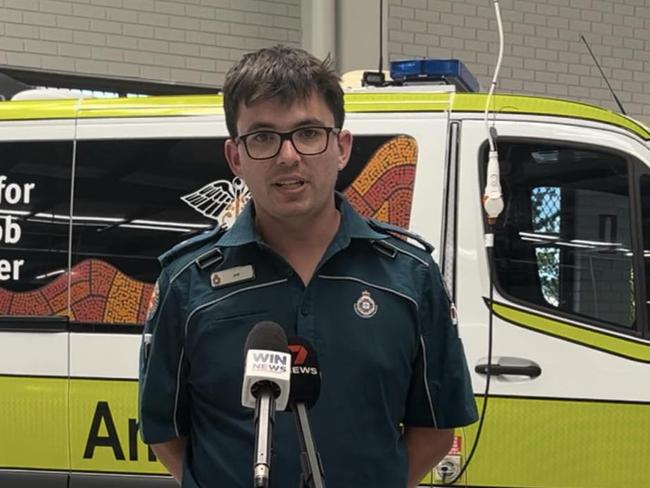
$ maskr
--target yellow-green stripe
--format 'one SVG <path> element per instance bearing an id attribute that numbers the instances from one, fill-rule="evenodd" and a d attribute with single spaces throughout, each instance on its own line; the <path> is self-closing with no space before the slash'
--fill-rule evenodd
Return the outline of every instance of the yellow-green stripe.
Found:
<path id="1" fill-rule="evenodd" d="M 624 338 L 601 331 L 590 329 L 567 322 L 533 313 L 526 310 L 494 302 L 492 308 L 497 316 L 507 321 L 517 325 L 576 343 L 603 351 L 612 353 L 635 361 L 650 362 L 650 344 L 637 341 L 632 338 Z"/>
<path id="2" fill-rule="evenodd" d="M 109 99 L 57 100 L 39 100 L 0 102 L 0 120 L 72 119 L 78 115 L 83 118 L 110 117 L 150 117 L 204 115 L 223 115 L 223 97 L 219 95 L 189 95 L 179 96 Z M 366 92 L 362 93 L 346 93 L 346 112 L 439 112 L 449 110 L 456 112 L 482 112 L 485 106 L 487 94 L 453 94 L 441 92 L 384 92 L 386 93 Z M 598 107 L 573 101 L 518 95 L 495 95 L 490 107 L 494 112 L 504 114 L 526 114 L 576 118 L 604 123 L 623 128 L 646 140 L 650 140 L 650 131 L 641 124 L 623 115 Z"/>

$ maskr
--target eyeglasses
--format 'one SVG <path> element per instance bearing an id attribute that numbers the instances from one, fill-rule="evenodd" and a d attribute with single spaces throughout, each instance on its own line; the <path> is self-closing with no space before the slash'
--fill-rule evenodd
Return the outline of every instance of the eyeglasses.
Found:
<path id="1" fill-rule="evenodd" d="M 286 132 L 280 132 L 269 130 L 261 130 L 242 135 L 235 139 L 237 143 L 242 142 L 249 157 L 256 160 L 270 159 L 278 155 L 285 140 L 290 140 L 297 153 L 308 156 L 317 155 L 325 152 L 328 146 L 330 133 L 338 135 L 341 129 L 333 127 L 308 126 L 299 128 Z"/>

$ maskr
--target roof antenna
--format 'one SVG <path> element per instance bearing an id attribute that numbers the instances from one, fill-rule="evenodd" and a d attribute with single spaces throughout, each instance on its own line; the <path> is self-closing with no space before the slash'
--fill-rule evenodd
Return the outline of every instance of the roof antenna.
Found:
<path id="1" fill-rule="evenodd" d="M 379 0 L 379 40 L 379 66 L 378 71 L 383 74 L 383 0 Z"/>
<path id="2" fill-rule="evenodd" d="M 610 84 L 606 76 L 598 62 L 584 35 L 581 34 L 581 39 L 584 43 L 593 59 L 608 87 L 612 95 L 620 110 L 623 115 L 627 115 L 627 114 L 623 106 Z"/>
<path id="3" fill-rule="evenodd" d="M 386 80 L 383 70 L 383 6 L 384 0 L 379 0 L 379 68 L 377 72 L 369 71 L 364 71 L 362 79 L 362 85 L 365 86 L 371 85 L 372 86 L 385 86 Z"/>

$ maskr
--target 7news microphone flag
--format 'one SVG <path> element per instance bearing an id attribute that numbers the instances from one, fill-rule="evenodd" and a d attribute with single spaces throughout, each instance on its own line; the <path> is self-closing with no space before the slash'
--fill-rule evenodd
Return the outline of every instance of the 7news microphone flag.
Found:
<path id="1" fill-rule="evenodd" d="M 314 406 L 319 396 L 321 384 L 321 375 L 315 350 L 306 339 L 299 337 L 291 337 L 288 347 L 292 354 L 291 383 L 289 399 L 289 406 L 294 413 L 298 432 L 301 451 L 301 459 L 302 476 L 300 488 L 324 488 L 324 472 L 321 459 L 316 447 L 311 430 L 307 410 Z"/>

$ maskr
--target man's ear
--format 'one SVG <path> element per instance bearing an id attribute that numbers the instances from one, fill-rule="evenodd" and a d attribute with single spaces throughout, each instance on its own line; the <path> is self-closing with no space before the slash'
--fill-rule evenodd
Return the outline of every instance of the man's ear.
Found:
<path id="1" fill-rule="evenodd" d="M 347 130 L 342 130 L 337 137 L 337 141 L 339 152 L 338 170 L 340 171 L 345 168 L 349 160 L 351 153 L 353 138 L 352 134 Z"/>
<path id="2" fill-rule="evenodd" d="M 237 176 L 241 176 L 241 163 L 239 155 L 238 146 L 232 139 L 228 139 L 225 143 L 224 148 L 225 156 L 231 171 Z"/>

